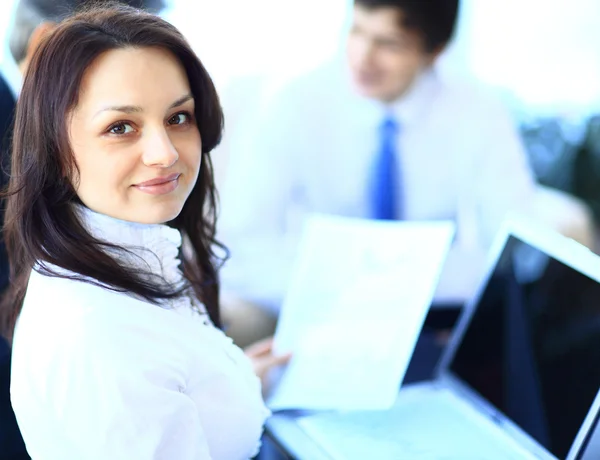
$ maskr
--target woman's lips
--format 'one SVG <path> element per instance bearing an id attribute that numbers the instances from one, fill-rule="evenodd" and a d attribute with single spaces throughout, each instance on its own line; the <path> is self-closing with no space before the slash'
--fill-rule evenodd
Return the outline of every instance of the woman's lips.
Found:
<path id="1" fill-rule="evenodd" d="M 153 195 L 161 195 L 169 193 L 175 190 L 179 186 L 179 181 L 180 173 L 176 173 L 170 175 L 156 178 L 134 185 L 133 187 L 142 192 Z"/>

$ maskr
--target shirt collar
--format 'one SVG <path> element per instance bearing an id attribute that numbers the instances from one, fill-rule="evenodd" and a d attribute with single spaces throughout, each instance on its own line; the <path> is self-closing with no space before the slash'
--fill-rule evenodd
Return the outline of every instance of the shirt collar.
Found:
<path id="1" fill-rule="evenodd" d="M 419 114 L 432 102 L 440 83 L 439 78 L 434 69 L 431 67 L 421 73 L 414 81 L 407 91 L 399 98 L 389 104 L 381 104 L 381 110 L 394 117 L 398 123 L 404 127 L 409 125 L 418 118 Z"/>
<path id="2" fill-rule="evenodd" d="M 416 121 L 422 112 L 427 109 L 430 104 L 432 104 L 441 85 L 441 80 L 434 67 L 429 67 L 416 77 L 413 83 L 405 93 L 394 101 L 390 103 L 385 103 L 364 97 L 358 96 L 351 87 L 349 73 L 346 71 L 345 79 L 345 88 L 348 93 L 354 95 L 354 99 L 358 100 L 360 109 L 358 112 L 364 123 L 379 125 L 384 118 L 391 115 L 402 128 L 409 126 Z"/>
<path id="3" fill-rule="evenodd" d="M 107 250 L 111 255 L 131 267 L 148 271 L 155 275 L 159 275 L 169 283 L 177 284 L 183 281 L 183 277 L 180 267 L 179 250 L 182 243 L 181 232 L 164 224 L 144 224 L 125 221 L 95 212 L 84 206 L 77 206 L 76 210 L 84 227 L 95 238 L 118 246 L 128 251 L 119 251 Z"/>

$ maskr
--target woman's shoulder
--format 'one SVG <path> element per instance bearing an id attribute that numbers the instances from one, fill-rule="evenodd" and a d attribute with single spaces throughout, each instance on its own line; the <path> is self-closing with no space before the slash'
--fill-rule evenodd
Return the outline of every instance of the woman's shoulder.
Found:
<path id="1" fill-rule="evenodd" d="M 122 302 L 127 301 L 127 296 L 123 293 L 112 290 L 91 279 L 82 276 L 59 267 L 47 266 L 48 272 L 38 267 L 34 268 L 31 272 L 26 292 L 25 305 L 51 302 L 53 308 L 66 308 L 85 305 L 90 306 L 108 300 Z"/>
<path id="2" fill-rule="evenodd" d="M 62 276 L 55 276 L 39 270 L 32 270 L 28 284 L 19 322 L 30 324 L 43 318 L 49 324 L 66 333 L 66 329 L 83 330 L 90 336 L 123 330 L 134 324 L 143 329 L 161 329 L 161 325 L 169 321 L 160 317 L 161 307 L 150 304 L 145 300 L 118 290 L 112 289 L 97 282 L 63 270 L 55 271 L 51 271 Z"/>
<path id="3" fill-rule="evenodd" d="M 189 316 L 178 314 L 167 305 L 157 305 L 130 294 L 107 287 L 88 279 L 78 279 L 76 274 L 64 271 L 59 271 L 62 277 L 52 276 L 39 270 L 32 270 L 21 314 L 19 318 L 19 326 L 29 328 L 44 323 L 49 327 L 66 334 L 70 334 L 74 331 L 85 331 L 86 337 L 122 336 L 140 334 L 173 343 L 178 343 L 191 337 L 200 338 L 198 322 L 190 320 Z"/>
<path id="4" fill-rule="evenodd" d="M 132 296 L 83 281 L 46 275 L 32 270 L 24 303 L 15 328 L 15 349 L 26 350 L 38 359 L 46 355 L 67 357 L 84 356 L 101 361 L 104 359 L 126 361 L 126 354 L 133 356 L 143 352 L 152 354 L 158 361 L 173 362 L 179 353 L 185 350 L 185 343 L 190 341 L 192 330 L 167 310 Z"/>

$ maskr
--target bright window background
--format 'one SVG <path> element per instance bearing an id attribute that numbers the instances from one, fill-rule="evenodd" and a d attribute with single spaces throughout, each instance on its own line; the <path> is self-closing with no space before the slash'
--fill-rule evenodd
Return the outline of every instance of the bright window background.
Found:
<path id="1" fill-rule="evenodd" d="M 596 0 L 505 0 L 498 2 L 475 0 L 466 0 L 463 47 L 468 71 L 484 81 L 508 90 L 518 99 L 530 106 L 546 110 L 597 109 L 600 101 L 600 19 L 600 2 Z"/>
<path id="2" fill-rule="evenodd" d="M 250 2 L 243 0 L 174 0 L 171 7 L 165 14 L 188 38 L 219 86 L 225 86 L 232 80 L 247 77 L 262 77 L 273 80 L 285 79 L 309 69 L 335 53 L 344 25 L 348 0 L 305 0 L 301 2 L 293 2 L 289 0 L 257 0 Z"/>
<path id="3" fill-rule="evenodd" d="M 13 11 L 16 1 L 14 0 L 0 0 L 0 43 L 3 46 L 0 46 L 0 62 L 3 62 L 8 51 L 7 37 L 8 29 L 12 17 Z"/>
<path id="4" fill-rule="evenodd" d="M 600 0 L 505 0 L 498 2 L 475 0 L 464 0 L 457 40 L 444 58 L 443 67 L 450 72 L 473 76 L 501 89 L 532 111 L 592 111 L 600 108 Z M 299 3 L 288 0 L 171 0 L 165 16 L 186 34 L 221 89 L 240 78 L 250 77 L 273 81 L 284 81 L 315 66 L 335 53 L 342 37 L 351 4 L 351 0 L 305 0 Z M 15 0 L 1 0 L 0 5 L 0 40 L 6 44 L 6 35 Z M 0 63 L 7 54 L 7 46 L 0 47 Z"/>

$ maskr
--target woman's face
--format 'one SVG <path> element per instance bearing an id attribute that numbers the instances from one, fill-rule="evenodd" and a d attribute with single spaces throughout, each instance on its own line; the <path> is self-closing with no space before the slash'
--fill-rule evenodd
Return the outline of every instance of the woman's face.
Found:
<path id="1" fill-rule="evenodd" d="M 72 179 L 79 198 L 88 207 L 94 211 L 120 219 L 140 223 L 163 223 L 173 219 L 180 213 L 197 180 L 201 162 L 201 138 L 194 116 L 194 102 L 185 70 L 173 54 L 159 48 L 129 48 L 109 51 L 97 58 L 84 75 L 77 104 L 68 125 L 70 140 L 79 175 Z"/>

